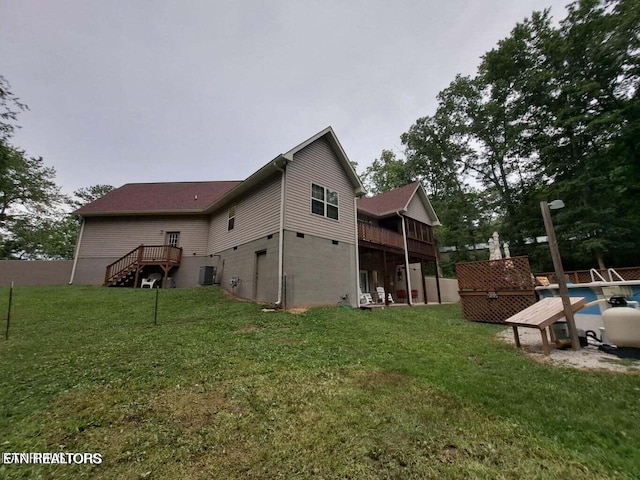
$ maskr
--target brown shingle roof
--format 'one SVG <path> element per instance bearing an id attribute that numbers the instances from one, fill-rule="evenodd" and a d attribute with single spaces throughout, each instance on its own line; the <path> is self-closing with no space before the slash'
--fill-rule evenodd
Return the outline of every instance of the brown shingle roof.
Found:
<path id="1" fill-rule="evenodd" d="M 364 212 L 380 216 L 385 215 L 404 210 L 418 187 L 421 184 L 417 181 L 412 183 L 387 192 L 382 193 L 372 197 L 363 197 L 358 200 L 358 209 Z"/>
<path id="2" fill-rule="evenodd" d="M 208 182 L 180 182 L 158 183 L 140 183 L 126 184 L 95 201 L 82 207 L 75 212 L 80 215 L 87 216 L 114 214 L 169 213 L 176 213 L 201 212 L 242 182 L 238 181 L 212 181 Z"/>

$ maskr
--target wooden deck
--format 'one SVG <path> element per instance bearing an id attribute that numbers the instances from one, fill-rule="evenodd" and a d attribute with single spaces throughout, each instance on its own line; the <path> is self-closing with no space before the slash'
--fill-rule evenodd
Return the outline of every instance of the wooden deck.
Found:
<path id="1" fill-rule="evenodd" d="M 518 332 L 518 327 L 536 328 L 540 330 L 542 338 L 543 347 L 545 355 L 549 355 L 550 351 L 546 329 L 565 315 L 561 296 L 542 299 L 531 306 L 505 320 L 505 324 L 512 326 L 513 329 L 515 342 L 517 347 L 521 347 Z M 586 303 L 586 299 L 582 297 L 570 297 L 571 306 L 574 313 L 584 307 Z M 553 334 L 551 331 L 551 337 L 553 340 Z"/>

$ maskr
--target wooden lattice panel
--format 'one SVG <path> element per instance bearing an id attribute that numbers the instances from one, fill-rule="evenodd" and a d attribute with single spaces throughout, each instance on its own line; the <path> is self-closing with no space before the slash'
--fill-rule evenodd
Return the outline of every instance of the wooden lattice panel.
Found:
<path id="1" fill-rule="evenodd" d="M 460 292 L 463 315 L 466 320 L 481 322 L 496 323 L 504 323 L 507 319 L 535 303 L 536 299 L 533 290 L 529 291 L 509 292 Z"/>
<path id="2" fill-rule="evenodd" d="M 528 259 L 527 257 L 512 257 L 507 259 L 488 261 L 470 262 L 457 264 L 456 269 L 457 277 L 460 291 L 482 291 L 486 292 L 490 291 L 511 290 L 532 290 L 534 287 Z"/>
<path id="3" fill-rule="evenodd" d="M 456 269 L 464 318 L 473 321 L 496 323 L 504 323 L 505 320 L 535 303 L 535 296 L 533 279 L 527 257 L 513 257 L 505 259 L 498 260 L 462 263 L 456 265 Z"/>

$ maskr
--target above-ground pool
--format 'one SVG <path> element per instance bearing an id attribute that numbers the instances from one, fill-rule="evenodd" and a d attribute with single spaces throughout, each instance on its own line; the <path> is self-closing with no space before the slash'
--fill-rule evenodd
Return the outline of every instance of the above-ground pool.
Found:
<path id="1" fill-rule="evenodd" d="M 587 283 L 577 283 L 579 284 L 568 283 L 567 286 L 570 297 L 585 297 L 587 304 L 599 300 L 603 300 L 596 304 L 582 309 L 574 315 L 577 329 L 592 330 L 597 332 L 599 328 L 604 326 L 602 319 L 602 312 L 611 306 L 605 301 L 615 295 L 622 295 L 629 301 L 633 301 L 640 302 L 640 280 L 622 281 L 594 281 Z M 547 286 L 539 286 L 534 288 L 541 298 L 559 296 L 559 288 L 557 284 L 551 284 Z"/>

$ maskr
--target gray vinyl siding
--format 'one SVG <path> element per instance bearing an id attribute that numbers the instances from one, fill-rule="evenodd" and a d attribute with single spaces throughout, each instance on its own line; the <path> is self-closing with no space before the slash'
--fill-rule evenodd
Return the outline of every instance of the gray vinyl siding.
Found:
<path id="1" fill-rule="evenodd" d="M 428 225 L 433 225 L 433 219 L 431 219 L 420 198 L 419 193 L 416 193 L 413 197 L 409 203 L 407 210 L 406 216 L 412 218 Z"/>
<path id="2" fill-rule="evenodd" d="M 354 208 L 354 188 L 330 145 L 325 139 L 321 138 L 295 154 L 292 162 L 287 166 L 286 175 L 285 228 L 289 230 L 354 244 L 355 215 Z M 338 220 L 332 219 L 311 213 L 311 187 L 313 183 L 338 193 Z"/>
<path id="3" fill-rule="evenodd" d="M 236 201 L 235 225 L 233 230 L 228 231 L 228 220 L 229 208 L 233 203 L 222 208 L 212 216 L 208 237 L 208 253 L 213 254 L 257 239 L 278 232 L 280 219 L 281 175 L 277 174 L 246 196 Z"/>
<path id="4" fill-rule="evenodd" d="M 209 220 L 207 216 L 179 216 L 145 217 L 133 216 L 116 218 L 104 217 L 89 217 L 85 219 L 85 225 L 78 258 L 84 258 L 111 257 L 118 258 L 124 255 L 141 244 L 150 245 L 161 245 L 165 243 L 166 232 L 180 232 L 178 247 L 183 247 L 183 255 L 205 255 L 206 251 Z"/>

